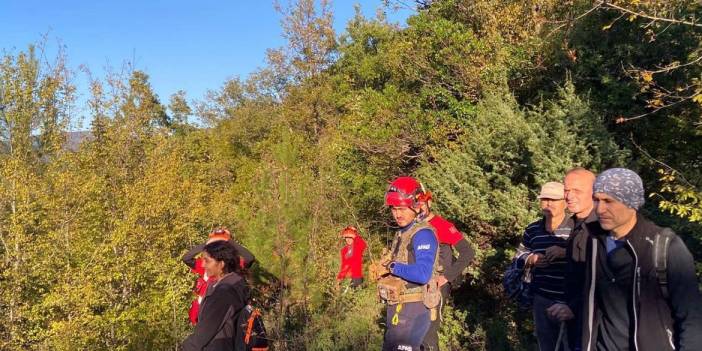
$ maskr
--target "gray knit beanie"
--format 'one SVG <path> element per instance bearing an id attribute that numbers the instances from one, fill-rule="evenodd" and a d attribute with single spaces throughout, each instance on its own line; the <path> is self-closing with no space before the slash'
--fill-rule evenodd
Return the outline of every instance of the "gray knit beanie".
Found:
<path id="1" fill-rule="evenodd" d="M 622 168 L 612 168 L 605 171 L 598 175 L 593 186 L 593 193 L 604 193 L 623 203 L 629 207 L 637 210 L 645 203 L 644 192 L 642 181 L 638 174 L 628 169 Z"/>

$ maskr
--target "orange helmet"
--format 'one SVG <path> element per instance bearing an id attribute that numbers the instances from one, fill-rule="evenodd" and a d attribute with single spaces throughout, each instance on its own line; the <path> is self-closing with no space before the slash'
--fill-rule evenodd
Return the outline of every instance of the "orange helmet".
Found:
<path id="1" fill-rule="evenodd" d="M 231 239 L 231 234 L 229 230 L 225 227 L 222 227 L 215 229 L 209 233 L 208 237 L 210 238 L 208 239 L 220 239 L 228 241 Z"/>
<path id="2" fill-rule="evenodd" d="M 340 232 L 340 236 L 343 238 L 355 238 L 356 236 L 360 236 L 360 234 L 357 228 L 353 226 L 347 226 Z"/>

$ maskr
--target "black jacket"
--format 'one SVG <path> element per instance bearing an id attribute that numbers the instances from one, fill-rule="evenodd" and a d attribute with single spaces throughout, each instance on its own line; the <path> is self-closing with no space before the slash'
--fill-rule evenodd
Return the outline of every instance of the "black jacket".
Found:
<path id="1" fill-rule="evenodd" d="M 439 261 L 444 270 L 443 274 L 450 283 L 457 283 L 464 270 L 470 263 L 473 259 L 475 255 L 473 250 L 468 242 L 465 238 L 461 238 L 454 246 L 447 244 L 440 244 L 439 249 Z M 458 253 L 458 259 L 454 256 L 453 251 L 454 247 Z"/>
<path id="2" fill-rule="evenodd" d="M 194 331 L 183 343 L 182 347 L 183 351 L 229 351 L 234 350 L 234 338 L 236 334 L 236 316 L 246 305 L 249 298 L 249 290 L 243 278 L 235 273 L 229 273 L 219 280 L 216 284 L 209 286 L 205 297 L 202 302 L 197 324 Z"/>
<path id="3" fill-rule="evenodd" d="M 566 249 L 566 259 L 568 262 L 566 269 L 565 286 L 567 303 L 577 318 L 579 316 L 583 301 L 583 287 L 585 275 L 586 249 L 590 237 L 589 230 L 601 230 L 594 210 L 582 221 L 578 221 L 574 214 L 570 219 L 573 224 L 573 230 L 569 237 Z"/>
<path id="4" fill-rule="evenodd" d="M 668 301 L 663 297 L 655 270 L 653 256 L 653 239 L 662 229 L 640 215 L 637 215 L 637 223 L 626 237 L 624 246 L 634 257 L 633 265 L 632 304 L 630 312 L 633 322 L 633 341 L 632 350 L 643 351 L 659 351 L 670 350 L 695 351 L 702 350 L 702 298 L 699 290 L 692 256 L 680 238 L 675 236 L 669 247 L 667 257 L 667 266 L 668 288 L 670 296 Z M 601 315 L 595 296 L 595 285 L 597 266 L 607 254 L 597 242 L 606 240 L 608 233 L 600 228 L 598 221 L 587 224 L 590 237 L 587 246 L 587 256 L 584 292 L 582 351 L 594 351 L 597 339 L 598 320 Z"/>

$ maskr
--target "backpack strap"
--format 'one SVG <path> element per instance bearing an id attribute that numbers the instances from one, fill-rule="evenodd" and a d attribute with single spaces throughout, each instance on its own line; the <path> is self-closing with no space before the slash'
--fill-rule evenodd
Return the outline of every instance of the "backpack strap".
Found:
<path id="1" fill-rule="evenodd" d="M 249 345 L 252 332 L 253 328 L 256 318 L 260 316 L 260 314 L 259 310 L 254 308 L 252 312 L 247 321 L 247 325 L 245 334 L 244 339 L 245 344 Z"/>
<path id="2" fill-rule="evenodd" d="M 656 275 L 662 295 L 667 301 L 669 298 L 667 271 L 667 266 L 668 248 L 671 241 L 674 238 L 675 234 L 670 228 L 665 228 L 655 235 L 653 247 L 653 258 Z"/>

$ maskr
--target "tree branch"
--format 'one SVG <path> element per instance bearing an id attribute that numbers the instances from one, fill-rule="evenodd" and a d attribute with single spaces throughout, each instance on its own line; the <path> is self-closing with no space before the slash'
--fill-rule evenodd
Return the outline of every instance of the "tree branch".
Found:
<path id="1" fill-rule="evenodd" d="M 663 109 L 669 108 L 691 99 L 698 94 L 694 94 L 689 96 L 681 98 L 681 99 L 672 103 L 668 104 L 658 107 L 653 110 L 643 114 L 627 118 L 623 117 L 617 118 L 615 122 L 617 124 L 622 124 L 627 122 L 645 117 L 655 113 Z"/>
<path id="2" fill-rule="evenodd" d="M 679 179 L 683 181 L 687 185 L 692 188 L 697 188 L 684 177 L 683 173 L 677 170 L 665 163 L 653 157 L 645 150 L 639 145 L 635 141 L 632 134 L 630 134 L 630 140 L 633 145 L 645 156 L 651 161 L 658 164 L 662 166 L 669 171 L 678 174 Z"/>
<path id="3" fill-rule="evenodd" d="M 549 37 L 562 28 L 567 25 L 569 25 L 577 21 L 595 11 L 599 8 L 604 4 L 603 0 L 597 2 L 594 6 L 587 11 L 583 13 L 571 20 L 566 21 L 562 24 L 552 29 L 546 37 L 547 38 Z"/>
<path id="4" fill-rule="evenodd" d="M 637 12 L 618 5 L 613 4 L 609 2 L 600 2 L 597 6 L 601 5 L 618 11 L 637 16 L 657 21 L 667 22 L 675 24 L 682 24 L 697 27 L 702 27 L 702 24 L 699 23 L 671 18 L 660 17 L 651 15 L 641 12 Z"/>
<path id="5" fill-rule="evenodd" d="M 702 61 L 702 56 L 701 56 L 696 59 L 692 61 L 682 64 L 673 64 L 655 71 L 647 70 L 647 72 L 652 74 L 669 72 L 676 69 L 688 66 L 694 65 Z"/>

